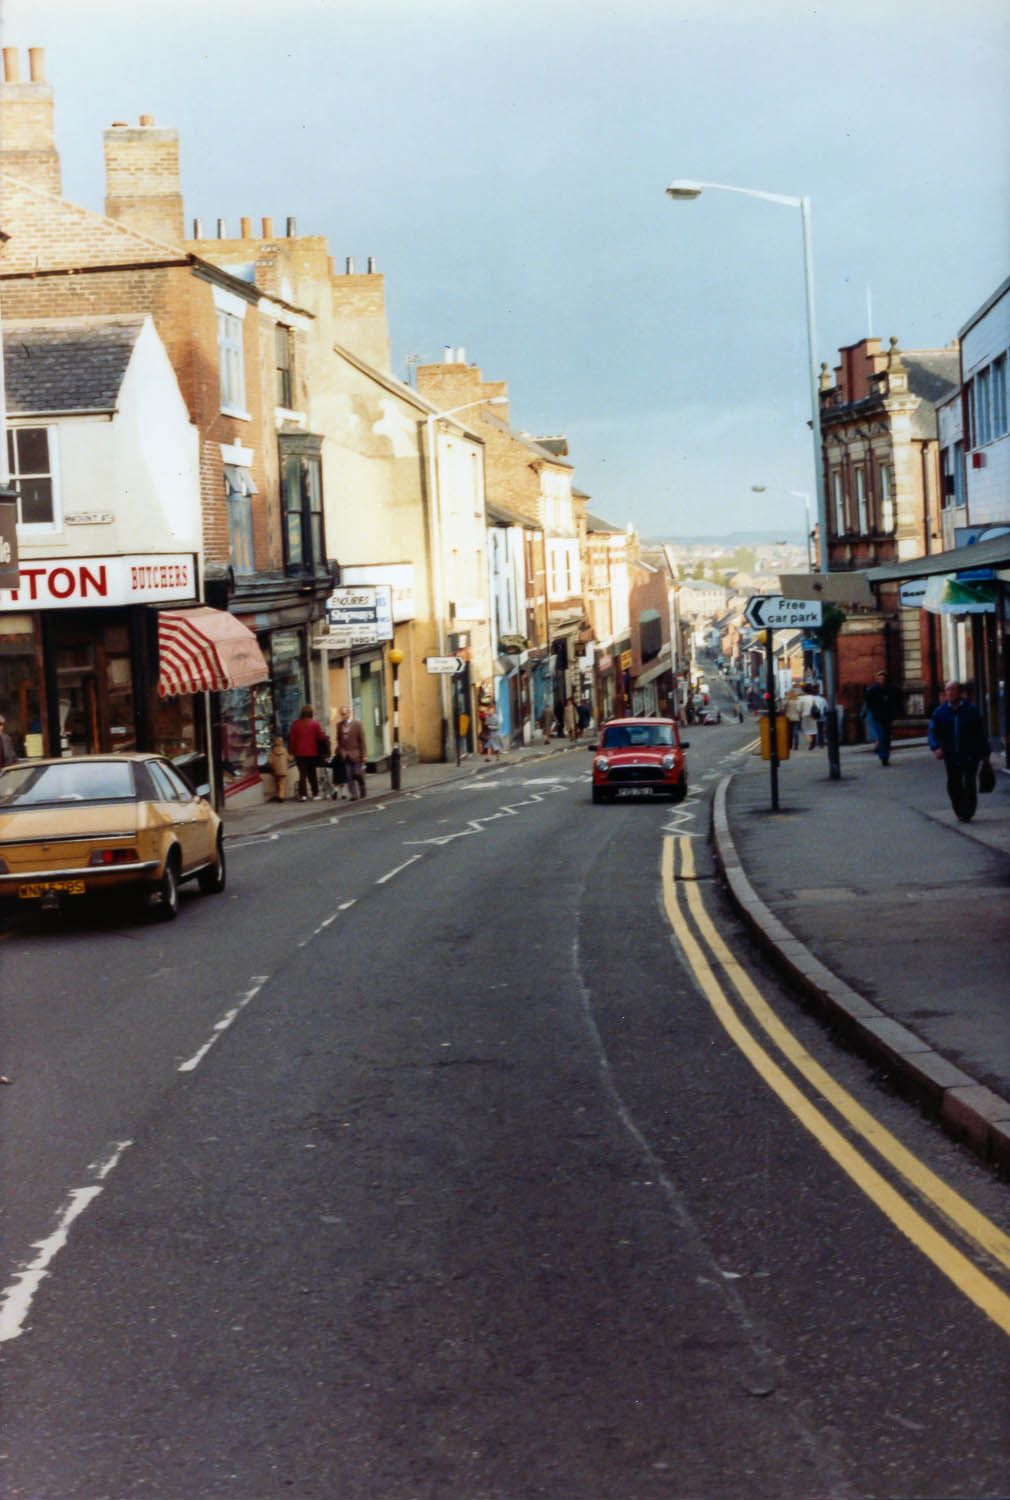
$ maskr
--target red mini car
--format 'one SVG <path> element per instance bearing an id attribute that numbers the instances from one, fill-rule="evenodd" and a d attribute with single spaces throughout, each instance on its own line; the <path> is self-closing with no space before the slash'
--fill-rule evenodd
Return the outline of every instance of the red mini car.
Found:
<path id="1" fill-rule="evenodd" d="M 688 786 L 686 761 L 683 753 L 689 742 L 681 742 L 676 721 L 666 718 L 639 718 L 611 719 L 602 726 L 598 743 L 594 748 L 592 799 L 594 803 L 614 800 L 620 790 L 641 791 L 651 794 L 666 793 L 676 802 L 686 798 Z"/>

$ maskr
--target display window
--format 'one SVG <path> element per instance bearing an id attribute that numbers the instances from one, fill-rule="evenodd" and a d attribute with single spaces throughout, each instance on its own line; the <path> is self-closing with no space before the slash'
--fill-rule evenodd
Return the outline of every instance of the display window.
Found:
<path id="1" fill-rule="evenodd" d="M 11 735 L 18 755 L 27 758 L 44 756 L 45 752 L 42 712 L 41 674 L 38 659 L 35 625 L 32 615 L 0 614 L 0 709 L 6 720 L 6 732 Z"/>
<path id="2" fill-rule="evenodd" d="M 386 729 L 385 682 L 382 658 L 372 660 L 353 662 L 351 671 L 352 706 L 352 716 L 360 721 L 363 728 L 368 762 L 379 761 L 386 753 L 385 743 Z"/>

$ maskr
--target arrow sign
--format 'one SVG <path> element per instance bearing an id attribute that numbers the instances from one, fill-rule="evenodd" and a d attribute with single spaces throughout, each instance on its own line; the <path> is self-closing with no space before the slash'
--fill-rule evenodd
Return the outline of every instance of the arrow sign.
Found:
<path id="1" fill-rule="evenodd" d="M 446 656 L 442 657 L 425 657 L 425 664 L 428 674 L 455 675 L 462 672 L 466 664 L 463 658 L 456 656 Z"/>
<path id="2" fill-rule="evenodd" d="M 792 599 L 777 595 L 760 595 L 749 598 L 744 614 L 749 624 L 758 629 L 797 628 L 808 629 L 822 626 L 823 606 L 821 600 Z"/>

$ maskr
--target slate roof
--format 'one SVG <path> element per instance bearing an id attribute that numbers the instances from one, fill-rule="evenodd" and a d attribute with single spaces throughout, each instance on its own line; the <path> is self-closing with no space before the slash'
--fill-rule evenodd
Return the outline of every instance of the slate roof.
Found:
<path id="1" fill-rule="evenodd" d="M 117 408 L 119 392 L 137 339 L 146 320 L 141 316 L 107 318 L 85 318 L 43 322 L 11 321 L 4 324 L 3 335 L 4 371 L 8 414 L 12 417 L 87 411 L 113 411 Z"/>

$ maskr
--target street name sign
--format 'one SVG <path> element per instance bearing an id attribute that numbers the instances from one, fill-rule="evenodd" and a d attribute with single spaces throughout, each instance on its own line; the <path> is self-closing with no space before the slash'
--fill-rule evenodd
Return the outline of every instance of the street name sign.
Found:
<path id="1" fill-rule="evenodd" d="M 750 625 L 758 629 L 799 628 L 806 629 L 821 627 L 824 606 L 820 600 L 786 598 L 780 595 L 760 595 L 749 598 L 745 611 L 745 617 Z"/>
<path id="2" fill-rule="evenodd" d="M 463 671 L 466 664 L 463 658 L 456 656 L 446 656 L 442 657 L 425 657 L 425 664 L 428 674 L 454 675 Z"/>

